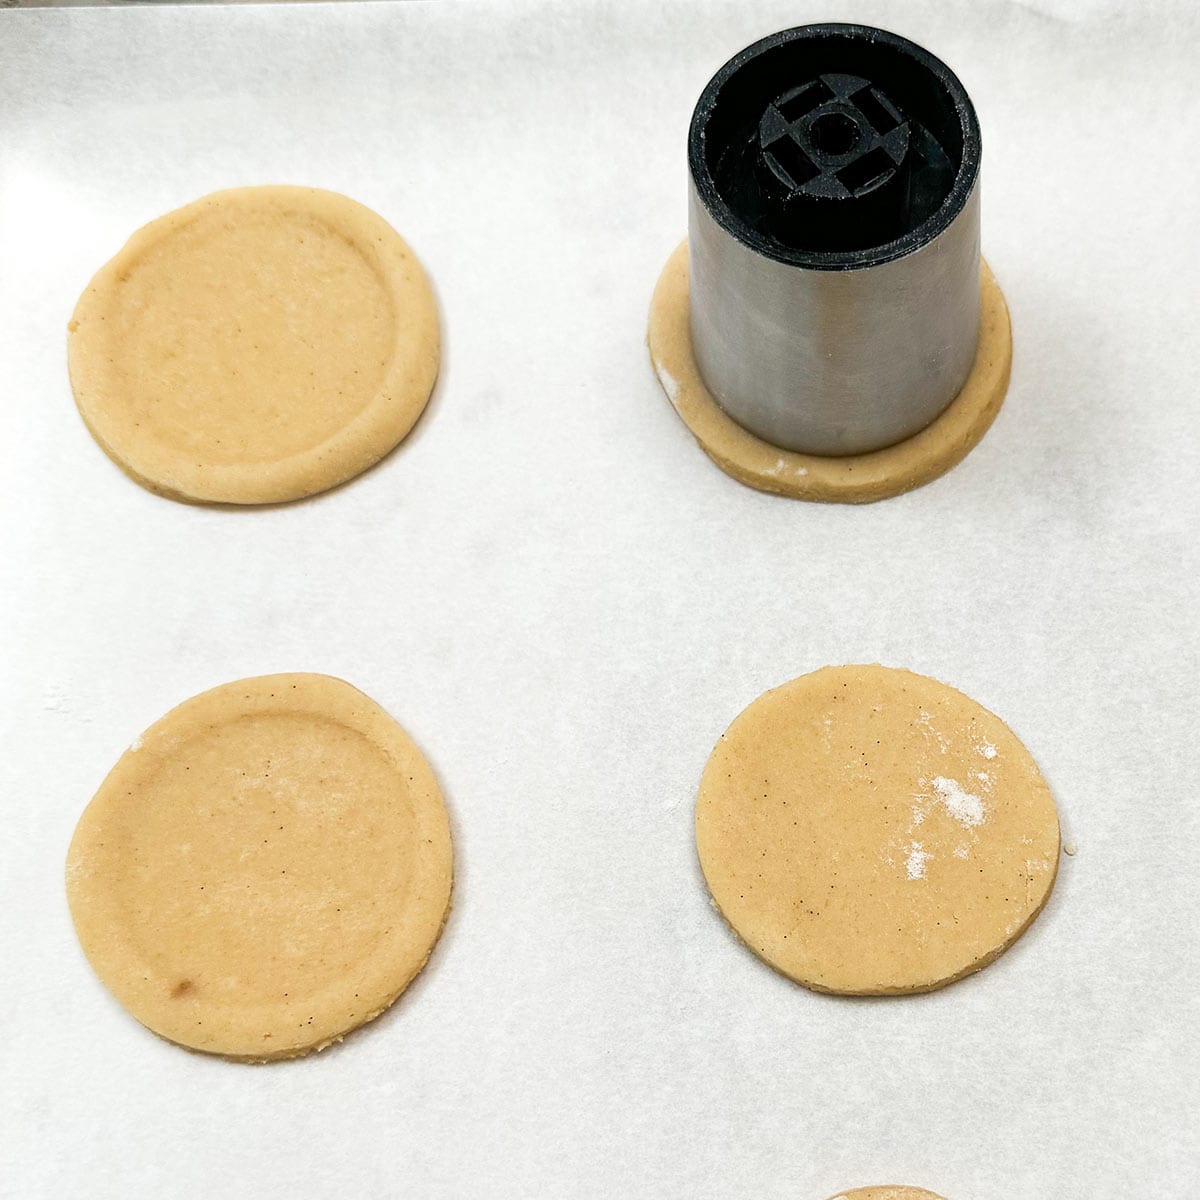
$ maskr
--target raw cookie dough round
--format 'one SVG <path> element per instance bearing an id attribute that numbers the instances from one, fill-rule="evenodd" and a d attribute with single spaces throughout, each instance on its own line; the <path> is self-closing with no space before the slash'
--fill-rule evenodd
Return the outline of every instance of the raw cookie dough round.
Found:
<path id="1" fill-rule="evenodd" d="M 342 680 L 315 674 L 285 674 L 247 679 L 218 687 L 184 702 L 152 726 L 120 759 L 80 818 L 67 861 L 67 894 L 78 937 L 93 968 L 123 1006 L 151 1030 L 183 1046 L 246 1060 L 292 1057 L 323 1047 L 386 1010 L 426 963 L 448 912 L 453 874 L 447 812 L 431 768 L 404 730 L 374 702 Z"/>
<path id="2" fill-rule="evenodd" d="M 723 411 L 704 385 L 692 353 L 689 318 L 687 241 L 670 256 L 657 284 L 651 305 L 648 340 L 653 367 L 670 401 L 705 452 L 727 474 L 755 489 L 801 499 L 861 503 L 894 496 L 925 484 L 953 467 L 981 440 L 1000 409 L 1008 387 L 1012 354 L 1011 326 L 1005 300 L 986 262 L 982 265 L 980 335 L 975 364 L 961 392 L 932 424 L 903 442 L 869 453 L 839 457 L 808 455 L 776 447 L 745 430 Z"/>
<path id="3" fill-rule="evenodd" d="M 218 191 L 146 225 L 97 273 L 81 297 L 69 326 L 68 366 L 79 413 L 100 445 L 131 477 L 153 491 L 181 500 L 251 504 L 292 500 L 331 488 L 369 468 L 402 440 L 417 421 L 431 393 L 440 360 L 436 304 L 428 279 L 407 244 L 379 215 L 342 195 L 309 187 L 267 186 Z"/>
<path id="4" fill-rule="evenodd" d="M 1059 855 L 1059 828 L 1054 800 L 1032 757 L 1003 721 L 963 694 L 935 680 L 903 670 L 874 665 L 825 668 L 764 693 L 739 715 L 718 742 L 703 773 L 696 810 L 696 839 L 703 872 L 717 907 L 742 940 L 767 963 L 799 983 L 817 990 L 852 995 L 882 995 L 933 990 L 981 968 L 1016 940 L 1043 907 L 1053 886 Z"/>
<path id="5" fill-rule="evenodd" d="M 884 1186 L 859 1188 L 846 1192 L 839 1193 L 829 1200 L 944 1200 L 940 1196 L 924 1189 L 902 1186 Z"/>

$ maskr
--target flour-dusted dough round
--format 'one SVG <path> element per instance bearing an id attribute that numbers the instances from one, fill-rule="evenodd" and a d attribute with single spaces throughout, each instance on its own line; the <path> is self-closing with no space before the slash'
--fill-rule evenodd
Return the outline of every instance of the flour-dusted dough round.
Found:
<path id="1" fill-rule="evenodd" d="M 860 1188 L 839 1193 L 829 1200 L 943 1200 L 942 1197 L 924 1189 L 902 1186 L 886 1185 Z"/>
<path id="2" fill-rule="evenodd" d="M 962 390 L 943 413 L 922 431 L 892 446 L 868 453 L 840 457 L 809 455 L 778 448 L 750 433 L 725 413 L 705 386 L 693 355 L 690 335 L 687 242 L 671 255 L 657 283 L 651 306 L 648 337 L 652 365 L 671 403 L 707 455 L 732 478 L 759 490 L 811 501 L 862 503 L 891 497 L 923 485 L 952 468 L 981 440 L 1001 407 L 1008 387 L 1012 355 L 1011 325 L 1004 297 L 986 262 L 982 266 L 980 332 L 975 364 Z"/>
<path id="3" fill-rule="evenodd" d="M 1053 796 L 1028 751 L 1001 720 L 965 695 L 935 680 L 903 670 L 873 665 L 824 668 L 765 693 L 740 714 L 718 742 L 703 773 L 695 816 L 701 869 L 720 912 L 751 949 L 778 971 L 815 990 L 858 995 L 880 995 L 933 990 L 987 965 L 1019 936 L 1044 906 L 1053 885 L 1059 857 L 1059 828 Z"/>
<path id="4" fill-rule="evenodd" d="M 283 674 L 228 683 L 188 700 L 157 722 L 123 755 L 83 813 L 69 851 L 66 890 L 77 933 L 92 967 L 124 1007 L 157 1034 L 194 1049 L 250 1060 L 292 1057 L 326 1045 L 386 1010 L 426 963 L 448 913 L 453 875 L 447 812 L 432 770 L 404 730 L 374 702 L 342 680 L 315 674 Z"/>
<path id="5" fill-rule="evenodd" d="M 251 504 L 292 500 L 331 488 L 372 466 L 407 435 L 428 402 L 440 360 L 436 304 L 426 274 L 403 239 L 378 214 L 343 196 L 311 187 L 269 186 L 218 191 L 146 225 L 97 273 L 81 297 L 69 326 L 68 365 L 79 413 L 102 448 L 133 478 L 155 492 L 181 500 Z"/>

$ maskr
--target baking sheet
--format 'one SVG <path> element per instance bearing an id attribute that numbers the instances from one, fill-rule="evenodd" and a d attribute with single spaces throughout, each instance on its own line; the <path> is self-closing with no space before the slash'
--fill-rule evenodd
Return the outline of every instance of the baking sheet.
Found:
<path id="1" fill-rule="evenodd" d="M 959 1200 L 1185 1200 L 1200 1191 L 1196 764 L 1198 413 L 1197 16 L 1189 4 L 808 2 L 322 5 L 0 13 L 0 444 L 3 703 L 1 1191 L 5 1196 L 670 1197 L 817 1200 L 857 1184 L 910 1181 Z M 954 66 L 977 102 L 985 137 L 984 246 L 1012 305 L 1017 350 L 1010 396 L 992 432 L 958 469 L 916 493 L 865 508 L 805 505 L 747 491 L 709 464 L 660 394 L 643 347 L 647 304 L 659 269 L 685 230 L 684 131 L 696 94 L 725 57 L 766 31 L 829 17 L 875 21 L 923 42 Z M 256 1069 L 193 1055 L 156 1040 L 117 1007 L 82 960 L 63 899 L 62 862 L 78 813 L 128 741 L 177 701 L 236 676 L 291 669 L 333 672 L 364 688 L 408 727 L 436 766 L 452 808 L 457 850 L 456 910 L 428 969 L 386 1017 L 318 1057 Z M 811 994 L 778 977 L 738 945 L 709 906 L 694 858 L 690 809 L 704 759 L 726 723 L 764 688 L 832 661 L 906 665 L 962 688 L 1010 722 L 1046 770 L 1074 846 L 1047 911 L 1016 947 L 983 973 L 925 998 L 848 1001 Z M 351 485 L 299 505 L 244 511 L 185 507 L 144 493 L 109 464 L 75 415 L 64 367 L 65 322 L 87 278 L 138 225 L 209 190 L 263 181 L 337 188 L 377 209 L 410 240 L 437 283 L 446 361 L 431 410 L 399 451 Z"/>

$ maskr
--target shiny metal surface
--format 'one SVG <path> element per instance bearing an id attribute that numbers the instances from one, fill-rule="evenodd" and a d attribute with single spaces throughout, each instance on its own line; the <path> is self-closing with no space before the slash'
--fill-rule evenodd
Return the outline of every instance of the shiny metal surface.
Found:
<path id="1" fill-rule="evenodd" d="M 745 245 L 713 219 L 691 179 L 689 189 L 690 304 L 693 348 L 703 379 L 719 404 L 742 426 L 772 444 L 792 450 L 823 455 L 847 455 L 882 448 L 917 433 L 941 413 L 960 390 L 972 366 L 978 337 L 980 272 L 979 179 L 958 215 L 940 234 L 910 254 L 875 266 L 838 270 L 805 268 L 777 261 Z"/>

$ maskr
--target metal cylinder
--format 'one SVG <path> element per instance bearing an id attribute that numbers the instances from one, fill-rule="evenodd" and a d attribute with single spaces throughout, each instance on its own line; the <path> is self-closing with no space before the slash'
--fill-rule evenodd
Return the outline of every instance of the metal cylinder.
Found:
<path id="1" fill-rule="evenodd" d="M 902 37 L 869 27 L 831 24 L 795 28 L 765 38 L 734 57 L 712 78 L 696 106 L 689 135 L 689 230 L 691 333 L 696 363 L 711 394 L 739 425 L 780 448 L 822 455 L 849 455 L 885 447 L 915 434 L 938 416 L 960 391 L 972 367 L 978 338 L 980 265 L 978 179 L 981 147 L 978 121 L 965 89 L 941 61 Z"/>

